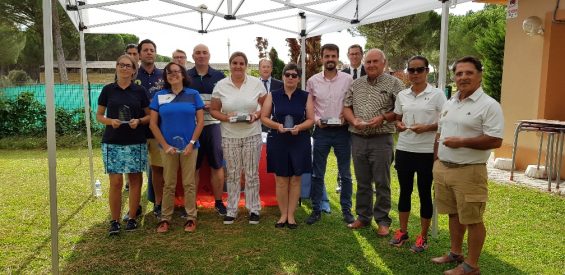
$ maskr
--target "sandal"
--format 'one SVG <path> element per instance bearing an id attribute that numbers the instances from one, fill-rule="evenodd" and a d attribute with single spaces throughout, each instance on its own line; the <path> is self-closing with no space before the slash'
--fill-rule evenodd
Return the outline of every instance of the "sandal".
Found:
<path id="1" fill-rule="evenodd" d="M 159 222 L 157 226 L 157 233 L 164 233 L 168 232 L 170 224 L 169 221 L 165 220 L 163 220 Z"/>

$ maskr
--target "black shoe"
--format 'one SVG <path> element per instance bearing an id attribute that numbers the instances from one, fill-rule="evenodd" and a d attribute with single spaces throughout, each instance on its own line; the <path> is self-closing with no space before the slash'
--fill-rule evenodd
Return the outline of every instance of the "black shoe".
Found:
<path id="1" fill-rule="evenodd" d="M 350 224 L 354 222 L 355 221 L 355 217 L 349 212 L 345 212 L 344 214 L 343 212 L 343 219 L 346 224 Z"/>
<path id="2" fill-rule="evenodd" d="M 306 223 L 309 225 L 311 225 L 315 223 L 321 219 L 321 213 L 319 212 L 312 212 L 312 214 L 307 218 Z"/>
<path id="3" fill-rule="evenodd" d="M 297 223 L 291 224 L 292 223 L 287 223 L 287 227 L 290 229 L 296 229 L 298 228 L 298 224 Z"/>
<path id="4" fill-rule="evenodd" d="M 260 217 L 259 215 L 255 213 L 251 213 L 249 217 L 249 224 L 259 224 Z"/>
<path id="5" fill-rule="evenodd" d="M 227 214 L 227 210 L 223 202 L 216 202 L 215 204 L 215 208 L 220 216 L 226 216 Z"/>
<path id="6" fill-rule="evenodd" d="M 127 222 L 125 230 L 129 232 L 137 230 L 138 226 L 137 221 L 134 219 L 129 219 Z"/>
<path id="7" fill-rule="evenodd" d="M 136 218 L 142 216 L 142 207 L 143 206 L 139 205 L 136 212 Z M 129 214 L 129 210 L 123 217 L 122 219 L 124 222 L 128 222 L 126 221 L 130 220 Z"/>
<path id="8" fill-rule="evenodd" d="M 153 210 L 153 214 L 156 216 L 154 217 L 160 218 L 162 210 L 162 206 L 160 205 L 155 204 Z"/>
<path id="9" fill-rule="evenodd" d="M 275 228 L 284 228 L 287 223 L 285 222 L 281 222 L 283 223 L 275 223 Z"/>
<path id="10" fill-rule="evenodd" d="M 109 236 L 118 235 L 120 231 L 121 227 L 120 223 L 116 220 L 112 220 L 111 222 L 110 220 L 110 227 L 108 232 L 109 234 Z"/>
<path id="11" fill-rule="evenodd" d="M 235 220 L 235 217 L 227 216 L 225 216 L 223 220 L 223 224 L 226 225 L 233 224 Z"/>

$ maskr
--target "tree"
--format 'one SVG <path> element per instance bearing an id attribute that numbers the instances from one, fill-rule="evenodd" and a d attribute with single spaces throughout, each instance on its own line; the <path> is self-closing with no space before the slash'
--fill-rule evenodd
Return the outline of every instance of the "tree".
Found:
<path id="1" fill-rule="evenodd" d="M 20 54 L 25 46 L 26 38 L 25 33 L 18 30 L 16 26 L 8 22 L 0 21 L 0 45 L 4 45 L 0 49 L 0 75 L 4 75 L 7 70 L 7 66 L 17 63 L 18 58 Z"/>
<path id="2" fill-rule="evenodd" d="M 268 46 L 268 41 L 266 38 L 260 37 L 256 37 L 256 48 L 257 48 L 259 52 L 258 56 L 260 60 L 261 59 L 266 58 L 268 54 L 267 50 Z"/>
<path id="3" fill-rule="evenodd" d="M 282 71 L 285 65 L 283 61 L 278 57 L 278 54 L 275 48 L 271 48 L 270 52 L 269 53 L 269 59 L 272 61 L 273 65 L 272 77 L 276 78 L 277 79 L 282 79 Z"/>
<path id="4" fill-rule="evenodd" d="M 374 23 L 360 26 L 349 31 L 354 35 L 363 35 L 367 38 L 366 48 L 377 48 L 382 50 L 385 54 L 387 56 L 388 66 L 394 70 L 404 69 L 406 60 L 410 57 L 411 53 L 406 52 L 405 49 L 401 47 L 400 42 L 413 27 L 416 15 L 411 15 L 394 19 Z"/>
<path id="5" fill-rule="evenodd" d="M 477 40 L 475 44 L 475 49 L 481 54 L 483 65 L 484 63 L 483 81 L 482 85 L 486 93 L 495 99 L 500 102 L 504 53 L 505 37 L 505 17 L 506 13 L 504 9 L 500 8 L 493 9 L 489 8 L 484 12 L 492 12 L 493 20 L 485 31 Z"/>
<path id="6" fill-rule="evenodd" d="M 322 62 L 320 48 L 321 50 L 321 36 L 315 36 L 306 39 L 305 47 L 306 51 L 306 79 L 310 78 L 313 75 L 321 71 Z M 300 44 L 296 38 L 287 38 L 286 41 L 289 48 L 289 54 L 291 61 L 301 66 L 300 55 L 300 51 L 301 47 Z"/>
<path id="7" fill-rule="evenodd" d="M 63 48 L 61 33 L 61 28 L 59 19 L 58 8 L 58 0 L 52 0 L 52 27 L 53 37 L 58 66 L 58 70 L 61 83 L 67 83 L 68 81 L 67 70 L 65 61 L 65 54 Z"/>

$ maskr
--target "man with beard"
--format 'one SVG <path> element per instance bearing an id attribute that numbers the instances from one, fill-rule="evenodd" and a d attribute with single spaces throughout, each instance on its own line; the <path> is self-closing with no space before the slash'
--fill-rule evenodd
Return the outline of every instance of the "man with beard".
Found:
<path id="1" fill-rule="evenodd" d="M 138 51 L 141 63 L 137 76 L 136 83 L 142 86 L 146 89 L 148 98 L 151 102 L 155 93 L 162 89 L 163 79 L 163 71 L 155 67 L 156 51 L 156 46 L 154 42 L 148 39 L 144 39 L 138 45 Z M 159 150 L 159 146 L 151 131 L 147 130 L 148 146 L 150 168 L 148 174 L 148 197 L 150 201 L 154 202 L 154 207 L 153 211 L 156 216 L 160 216 L 161 212 L 161 204 L 164 180 L 163 177 L 163 166 Z"/>
<path id="2" fill-rule="evenodd" d="M 323 192 L 325 188 L 324 180 L 328 155 L 332 147 L 337 160 L 338 172 L 341 177 L 342 185 L 340 196 L 340 202 L 344 221 L 349 224 L 355 220 L 351 212 L 352 181 L 350 168 L 351 152 L 350 135 L 344 122 L 342 114 L 344 96 L 353 82 L 351 75 L 337 70 L 339 51 L 338 45 L 333 44 L 324 44 L 321 49 L 322 59 L 324 70 L 310 78 L 307 83 L 307 90 L 312 96 L 315 114 L 315 128 L 313 134 L 313 164 L 311 186 L 311 196 L 313 207 L 312 213 L 306 221 L 307 224 L 313 224 L 321 219 L 321 204 Z"/>
<path id="3" fill-rule="evenodd" d="M 389 215 L 391 204 L 390 177 L 390 167 L 393 156 L 393 133 L 395 133 L 395 127 L 393 123 L 386 123 L 395 119 L 394 109 L 396 96 L 405 87 L 399 79 L 384 72 L 386 64 L 386 57 L 380 49 L 372 49 L 367 52 L 364 65 L 367 75 L 357 79 L 348 91 L 344 101 L 343 115 L 349 123 L 349 130 L 352 134 L 351 142 L 352 146 L 351 150 L 357 182 L 356 207 L 357 219 L 347 226 L 352 229 L 357 229 L 370 225 L 373 217 L 378 225 L 378 235 L 383 237 L 389 235 L 389 228 L 392 221 Z M 376 194 L 376 201 L 373 206 L 373 198 Z M 373 192 L 373 181 L 375 185 L 375 192 Z"/>

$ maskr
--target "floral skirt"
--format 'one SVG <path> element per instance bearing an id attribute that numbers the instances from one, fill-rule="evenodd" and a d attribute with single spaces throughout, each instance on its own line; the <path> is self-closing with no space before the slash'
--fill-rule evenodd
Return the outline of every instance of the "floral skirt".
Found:
<path id="1" fill-rule="evenodd" d="M 123 145 L 102 143 L 102 153 L 105 171 L 106 174 L 139 173 L 145 171 L 147 164 L 147 158 L 148 152 L 146 143 L 141 144 Z"/>

